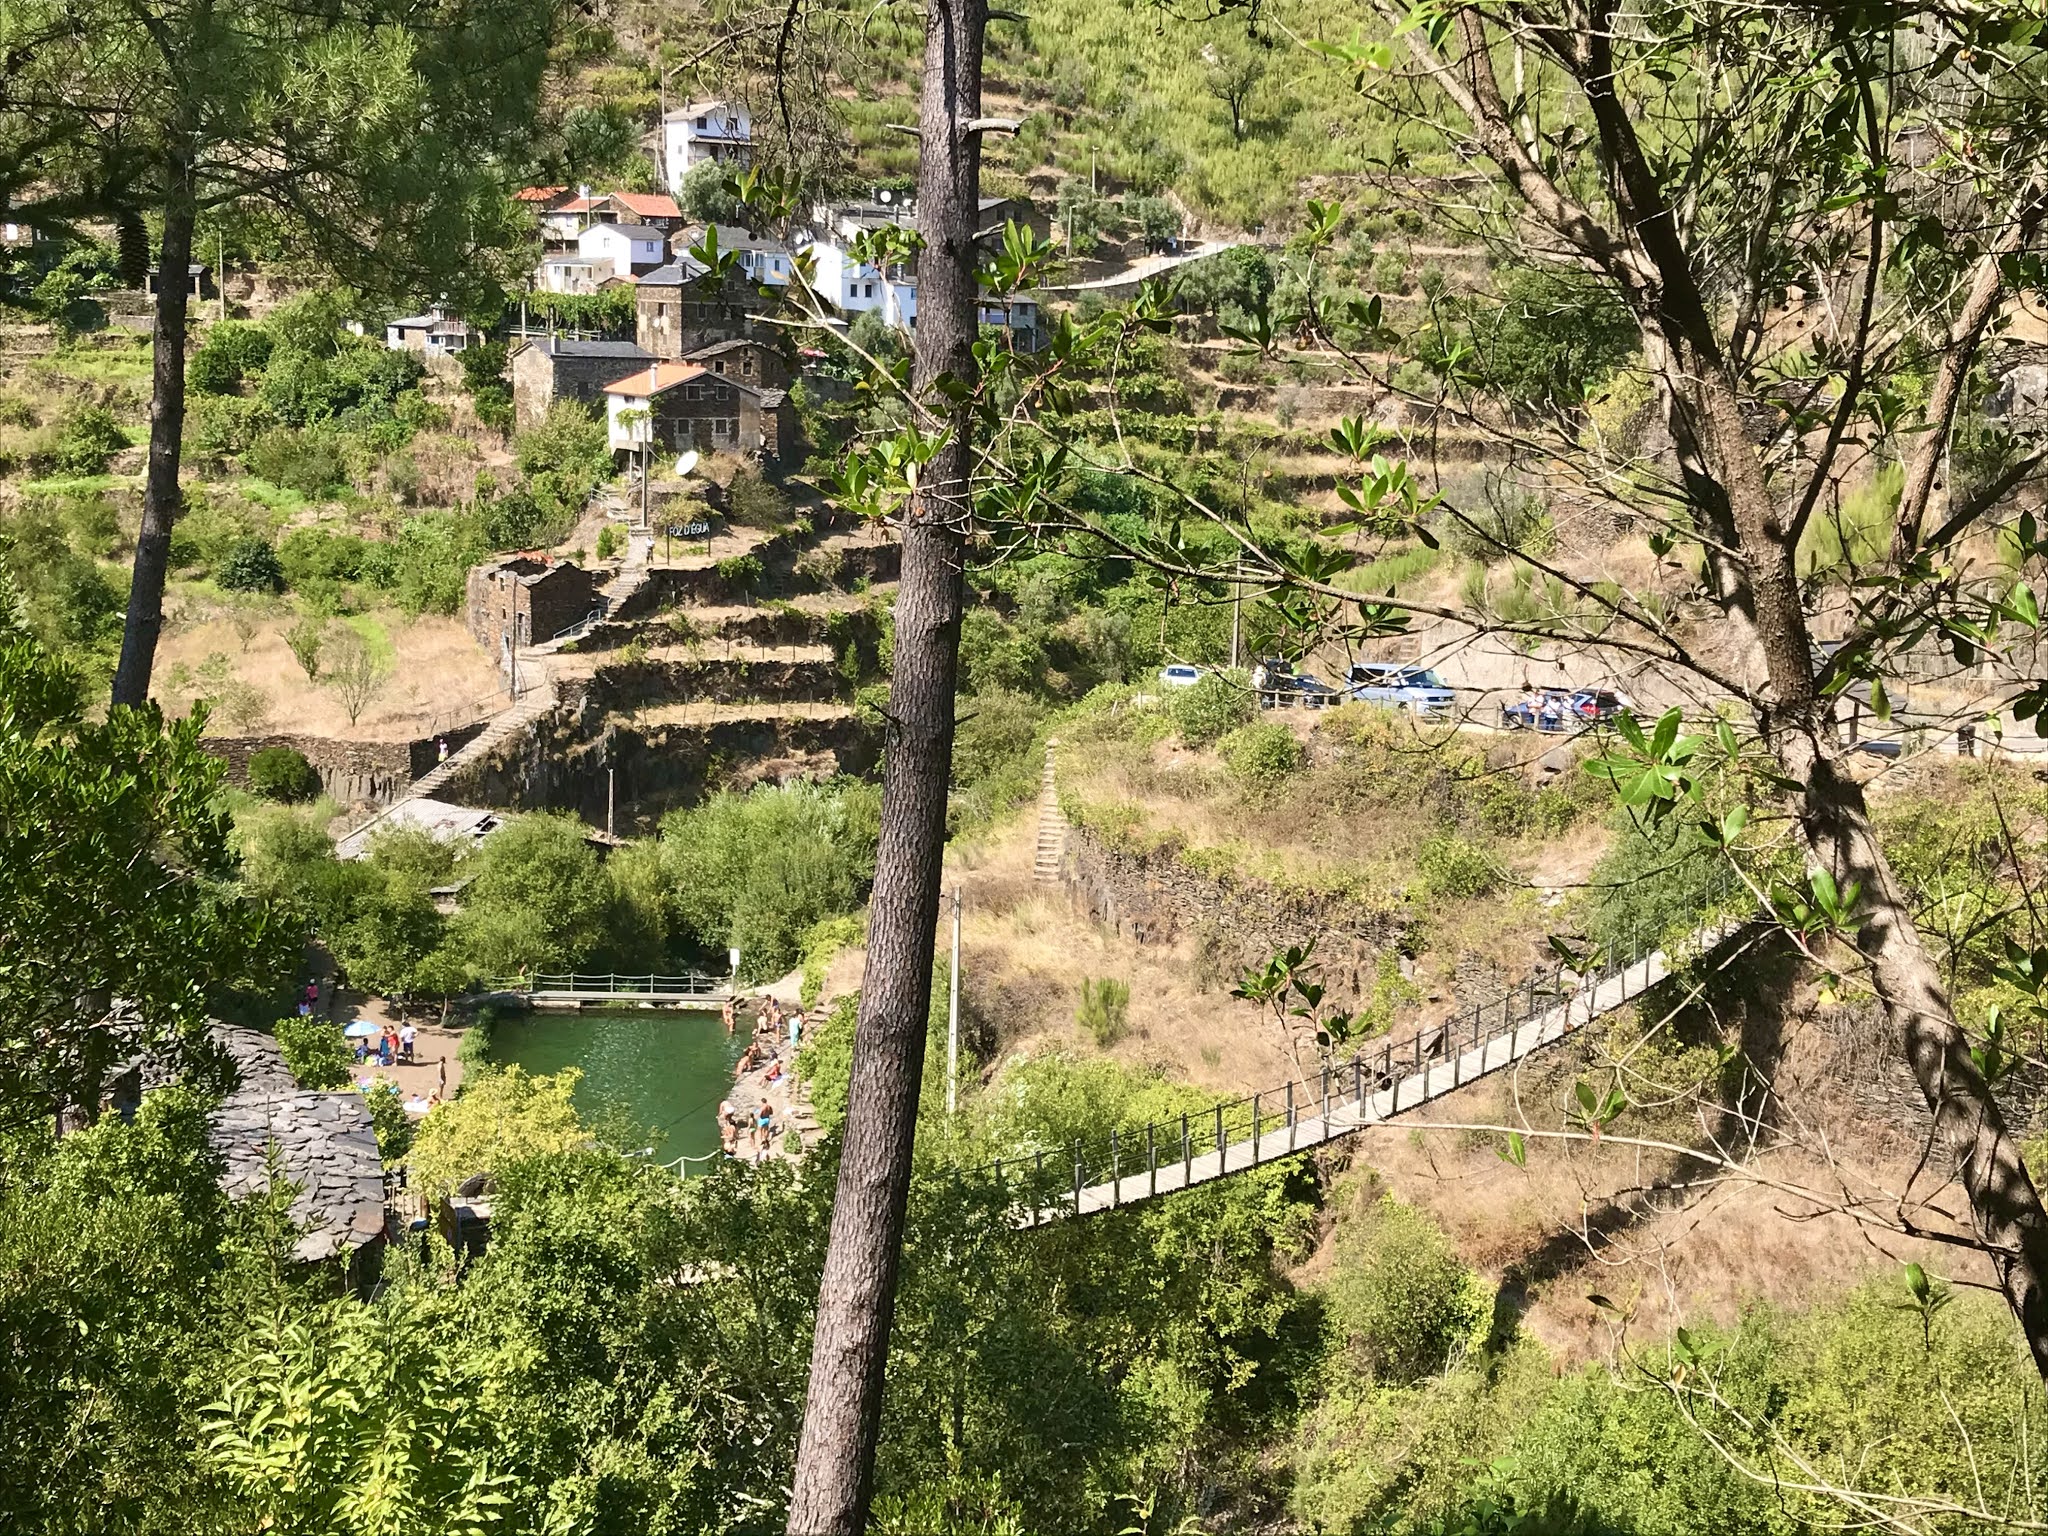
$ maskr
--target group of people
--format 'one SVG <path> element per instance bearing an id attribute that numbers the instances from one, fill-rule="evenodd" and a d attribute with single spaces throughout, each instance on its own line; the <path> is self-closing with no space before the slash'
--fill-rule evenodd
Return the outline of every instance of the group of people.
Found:
<path id="1" fill-rule="evenodd" d="M 374 1059 L 377 1065 L 388 1067 L 398 1063 L 411 1064 L 415 1061 L 417 1033 L 415 1026 L 408 1022 L 401 1027 L 395 1028 L 387 1023 L 373 1041 L 368 1036 L 357 1040 L 355 1056 L 359 1066 Z"/>
<path id="2" fill-rule="evenodd" d="M 719 1105 L 720 1142 L 726 1155 L 759 1162 L 771 1155 L 778 1126 L 774 1110 L 765 1090 L 784 1079 L 787 1070 L 782 1047 L 786 1039 L 792 1056 L 803 1035 L 804 1015 L 801 1007 L 785 1011 L 781 1002 L 770 994 L 753 1005 L 755 1021 L 752 1038 L 736 1063 L 736 1092 Z M 736 1102 L 740 1089 L 756 1072 L 762 1096 L 755 1108 L 747 1109 Z M 741 1013 L 749 1004 L 735 998 L 725 1003 L 722 1016 L 729 1036 L 736 1034 Z"/>

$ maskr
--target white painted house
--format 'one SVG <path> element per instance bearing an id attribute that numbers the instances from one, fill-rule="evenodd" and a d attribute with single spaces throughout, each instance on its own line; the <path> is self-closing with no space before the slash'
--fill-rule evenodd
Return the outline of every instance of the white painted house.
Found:
<path id="1" fill-rule="evenodd" d="M 845 243 L 828 236 L 810 243 L 808 250 L 813 262 L 812 282 L 819 296 L 848 316 L 879 309 L 888 325 L 907 329 L 915 324 L 917 287 L 914 275 L 893 269 L 887 278 L 875 267 L 855 260 Z"/>
<path id="2" fill-rule="evenodd" d="M 591 226 L 578 237 L 577 248 L 579 256 L 602 267 L 610 265 L 604 277 L 629 277 L 651 272 L 667 260 L 667 238 L 663 231 L 652 226 L 600 223 Z"/>
<path id="3" fill-rule="evenodd" d="M 745 105 L 718 100 L 705 100 L 687 104 L 666 114 L 663 125 L 663 161 L 671 192 L 680 192 L 682 181 L 689 170 L 707 160 L 745 163 L 751 153 L 751 116 Z"/>
<path id="4" fill-rule="evenodd" d="M 387 349 L 420 352 L 429 356 L 452 355 L 466 350 L 472 342 L 473 332 L 466 323 L 438 304 L 423 314 L 390 321 L 385 330 Z"/>
<path id="5" fill-rule="evenodd" d="M 707 234 L 715 233 L 718 250 L 736 252 L 737 265 L 744 276 L 758 286 L 786 286 L 792 279 L 795 258 L 789 246 L 773 238 L 754 236 L 741 226 L 714 225 L 707 228 L 688 227 L 672 239 L 672 249 L 683 259 L 703 241 Z"/>

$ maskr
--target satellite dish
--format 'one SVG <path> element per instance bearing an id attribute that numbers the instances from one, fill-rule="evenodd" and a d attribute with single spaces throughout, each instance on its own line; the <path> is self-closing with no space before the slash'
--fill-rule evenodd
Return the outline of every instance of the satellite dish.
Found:
<path id="1" fill-rule="evenodd" d="M 685 451 L 677 460 L 674 472 L 679 478 L 688 476 L 696 467 L 699 461 L 699 456 L 696 450 Z"/>
<path id="2" fill-rule="evenodd" d="M 879 201 L 883 204 L 890 204 L 893 200 L 893 192 L 889 189 L 880 189 L 878 195 Z"/>

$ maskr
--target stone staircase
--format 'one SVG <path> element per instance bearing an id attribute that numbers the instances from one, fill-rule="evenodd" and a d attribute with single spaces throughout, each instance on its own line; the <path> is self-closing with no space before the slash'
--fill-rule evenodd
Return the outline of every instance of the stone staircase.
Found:
<path id="1" fill-rule="evenodd" d="M 462 767 L 483 758 L 509 738 L 523 730 L 556 705 L 558 699 L 555 687 L 544 675 L 534 685 L 525 690 L 517 701 L 490 718 L 482 732 L 427 773 L 412 782 L 403 798 L 431 797 Z"/>
<path id="2" fill-rule="evenodd" d="M 1035 883 L 1049 885 L 1058 883 L 1064 851 L 1067 824 L 1060 808 L 1055 781 L 1055 761 L 1056 741 L 1048 741 L 1039 802 L 1039 816 L 1033 875 Z"/>

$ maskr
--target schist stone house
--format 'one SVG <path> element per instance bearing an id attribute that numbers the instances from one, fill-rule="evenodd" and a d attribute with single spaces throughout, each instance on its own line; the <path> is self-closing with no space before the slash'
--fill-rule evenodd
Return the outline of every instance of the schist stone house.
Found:
<path id="1" fill-rule="evenodd" d="M 597 576 L 576 565 L 537 554 L 517 554 L 471 568 L 467 580 L 466 623 L 472 635 L 504 668 L 509 666 L 513 647 L 545 642 L 584 621 L 600 603 Z"/>
<path id="2" fill-rule="evenodd" d="M 638 278 L 635 291 L 635 340 L 644 351 L 661 358 L 678 359 L 707 345 L 750 335 L 754 318 L 766 307 L 757 286 L 736 270 L 714 289 L 704 282 L 705 268 L 686 255 Z"/>
<path id="3" fill-rule="evenodd" d="M 523 430 L 537 424 L 555 401 L 564 399 L 601 404 L 607 385 L 631 369 L 654 361 L 653 356 L 633 341 L 564 339 L 551 336 L 525 339 L 513 351 L 510 362 L 516 425 Z"/>
<path id="4" fill-rule="evenodd" d="M 751 386 L 730 374 L 720 376 L 698 362 L 659 362 L 616 381 L 607 390 L 608 439 L 615 455 L 628 457 L 650 449 L 663 456 L 691 449 L 757 455 L 771 464 L 780 464 L 797 451 L 796 415 L 783 389 Z"/>
<path id="5" fill-rule="evenodd" d="M 713 374 L 734 379 L 757 388 L 786 389 L 791 381 L 790 367 L 782 352 L 756 336 L 715 343 L 692 351 L 683 360 L 697 363 Z"/>

